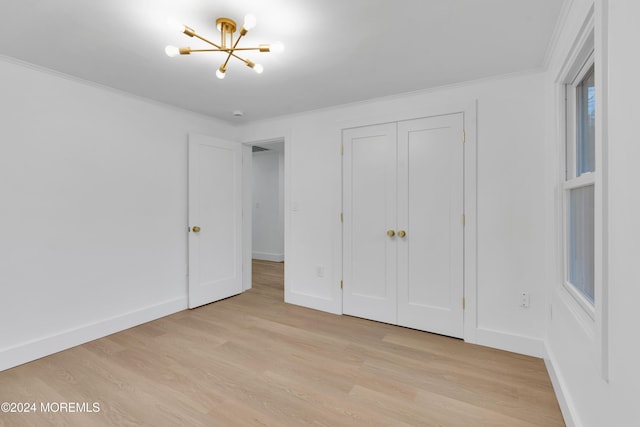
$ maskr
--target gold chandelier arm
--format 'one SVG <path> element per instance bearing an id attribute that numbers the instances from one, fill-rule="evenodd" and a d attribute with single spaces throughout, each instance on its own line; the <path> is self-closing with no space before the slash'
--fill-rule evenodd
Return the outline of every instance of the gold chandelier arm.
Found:
<path id="1" fill-rule="evenodd" d="M 209 51 L 214 52 L 218 51 L 223 52 L 227 52 L 228 54 L 226 61 L 224 63 L 223 68 L 225 68 L 231 56 L 233 56 L 238 59 L 242 61 L 246 64 L 247 60 L 235 54 L 234 55 L 234 50 L 259 50 L 259 48 L 236 48 L 237 45 L 242 36 L 239 37 L 235 42 L 233 48 L 229 49 L 225 49 L 213 42 L 201 36 L 194 31 L 193 32 L 193 36 L 215 47 L 217 49 L 201 49 L 197 50 L 195 49 L 191 49 L 190 52 L 205 52 Z"/>
<path id="2" fill-rule="evenodd" d="M 261 50 L 261 48 L 259 47 L 245 47 L 241 48 L 236 48 L 220 49 L 223 51 L 231 52 L 236 51 L 240 51 Z"/>
<path id="3" fill-rule="evenodd" d="M 200 52 L 225 52 L 243 62 L 248 65 L 248 60 L 245 59 L 236 54 L 230 49 L 191 49 L 190 48 L 189 53 Z M 239 50 L 257 50 L 257 48 L 251 48 L 249 49 L 236 49 Z M 226 66 L 228 59 L 227 60 L 224 65 Z"/>
<path id="4" fill-rule="evenodd" d="M 232 48 L 228 51 L 228 55 L 225 61 L 221 67 L 222 69 L 226 69 L 227 64 L 231 57 L 232 56 L 233 56 L 241 60 L 246 64 L 247 62 L 248 61 L 234 54 L 235 49 L 236 50 L 241 50 L 236 48 L 239 42 L 246 33 L 246 31 L 243 32 L 241 31 L 239 36 L 234 43 Z"/>
<path id="5" fill-rule="evenodd" d="M 235 57 L 243 62 L 252 68 L 256 65 L 253 62 L 243 58 L 236 55 L 233 56 Z"/>
<path id="6" fill-rule="evenodd" d="M 239 48 L 233 49 L 229 48 L 203 49 L 191 49 L 190 52 L 225 52 L 227 53 L 235 51 L 242 51 L 259 50 L 262 48 L 256 47 L 253 47 L 249 48 Z"/>
<path id="7" fill-rule="evenodd" d="M 194 32 L 193 35 L 194 36 L 199 39 L 215 47 L 220 50 L 223 50 L 223 48 L 215 43 L 205 38 Z M 225 48 L 224 50 L 226 50 Z"/>
<path id="8" fill-rule="evenodd" d="M 235 42 L 232 48 L 226 49 L 200 35 L 193 31 L 193 36 L 215 47 L 217 49 L 191 49 L 190 52 L 227 52 L 228 54 L 227 58 L 223 65 L 224 69 L 225 68 L 231 56 L 232 56 L 240 60 L 246 64 L 248 64 L 248 60 L 245 59 L 239 56 L 234 53 L 235 50 L 243 51 L 256 50 L 261 50 L 261 47 L 241 48 L 237 48 L 238 43 L 244 34 L 241 34 Z"/>
<path id="9" fill-rule="evenodd" d="M 190 51 L 191 53 L 196 52 L 226 52 L 229 50 L 225 49 L 219 49 L 215 48 L 217 49 L 191 49 Z"/>

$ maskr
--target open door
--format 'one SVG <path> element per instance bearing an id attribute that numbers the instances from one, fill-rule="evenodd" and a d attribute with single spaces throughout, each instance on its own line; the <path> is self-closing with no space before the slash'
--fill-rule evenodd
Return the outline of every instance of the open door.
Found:
<path id="1" fill-rule="evenodd" d="M 242 276 L 242 157 L 241 144 L 197 134 L 189 134 L 189 141 L 189 269 L 189 308 L 193 308 L 238 294 L 243 291 Z"/>

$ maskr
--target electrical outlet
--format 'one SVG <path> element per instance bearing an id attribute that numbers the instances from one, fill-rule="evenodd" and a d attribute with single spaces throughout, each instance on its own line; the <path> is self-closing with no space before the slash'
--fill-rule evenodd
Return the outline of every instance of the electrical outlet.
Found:
<path id="1" fill-rule="evenodd" d="M 521 293 L 520 302 L 520 307 L 523 308 L 529 308 L 530 304 L 530 298 L 529 293 L 525 292 L 523 292 Z"/>
<path id="2" fill-rule="evenodd" d="M 317 266 L 316 269 L 316 273 L 317 277 L 321 277 L 320 278 L 324 277 L 324 267 L 322 266 Z"/>

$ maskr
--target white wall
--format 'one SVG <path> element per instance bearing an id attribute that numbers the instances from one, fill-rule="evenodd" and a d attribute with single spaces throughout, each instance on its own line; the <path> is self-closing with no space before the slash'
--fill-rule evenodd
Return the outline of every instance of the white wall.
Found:
<path id="1" fill-rule="evenodd" d="M 540 220 L 544 212 L 544 153 L 543 74 L 534 73 L 466 84 L 460 86 L 387 98 L 250 124 L 243 129 L 242 141 L 264 140 L 285 136 L 286 194 L 285 211 L 286 270 L 285 297 L 287 301 L 341 314 L 341 228 L 339 218 L 341 207 L 341 128 L 428 116 L 477 102 L 478 161 L 477 192 L 478 197 L 477 216 L 477 301 L 466 300 L 475 309 L 474 330 L 465 329 L 465 339 L 538 356 L 544 355 L 543 337 L 547 306 L 544 284 L 544 223 Z M 519 308 L 519 295 L 522 290 L 531 293 L 530 309 Z M 317 277 L 317 266 L 325 267 L 324 277 Z"/>
<path id="2" fill-rule="evenodd" d="M 640 315 L 635 303 L 640 297 L 640 273 L 638 269 L 640 224 L 637 218 L 640 210 L 636 160 L 640 157 L 640 146 L 635 139 L 640 93 L 637 82 L 640 71 L 640 60 L 636 53 L 640 32 L 636 17 L 640 15 L 640 2 L 628 0 L 573 0 L 569 14 L 560 34 L 545 80 L 547 121 L 548 125 L 546 164 L 546 219 L 547 285 L 553 310 L 547 329 L 548 364 L 568 425 L 587 426 L 636 426 L 640 417 L 640 407 L 637 402 L 640 391 L 640 345 L 637 340 Z M 585 317 L 561 287 L 560 253 L 558 238 L 560 231 L 560 195 L 558 181 L 562 138 L 556 133 L 557 107 L 555 79 L 590 8 L 595 5 L 596 58 L 608 73 L 603 86 L 598 88 L 597 96 L 602 96 L 608 80 L 608 128 L 604 137 L 609 158 L 605 160 L 605 183 L 608 201 L 608 218 L 603 219 L 608 232 L 604 237 L 604 247 L 609 249 L 604 263 L 603 280 L 608 292 L 608 302 L 604 300 L 605 317 L 595 322 Z M 604 366 L 608 366 L 608 381 Z"/>
<path id="3" fill-rule="evenodd" d="M 124 328 L 186 308 L 187 290 L 187 135 L 189 131 L 234 139 L 234 130 L 218 121 L 26 66 L 3 58 L 0 62 L 0 109 L 2 116 L 0 131 L 0 326 L 0 370 Z"/>
<path id="4" fill-rule="evenodd" d="M 597 23 L 604 31 L 609 74 L 607 268 L 605 279 L 609 288 L 607 346 L 609 381 L 603 379 L 597 338 L 558 290 L 559 147 L 555 79 L 593 0 L 567 0 L 570 10 L 545 73 L 509 77 L 378 100 L 251 124 L 241 130 L 244 142 L 286 137 L 285 224 L 287 301 L 340 313 L 341 239 L 339 218 L 341 181 L 340 130 L 345 127 L 406 119 L 477 101 L 478 113 L 477 299 L 471 303 L 475 311 L 474 331 L 464 330 L 473 341 L 532 354 L 543 354 L 541 340 L 545 337 L 551 371 L 569 424 L 592 426 L 632 426 L 640 419 L 640 407 L 635 400 L 640 396 L 640 347 L 636 341 L 640 312 L 634 303 L 640 299 L 639 195 L 636 172 L 640 146 L 634 139 L 638 111 L 640 63 L 636 46 L 640 36 L 640 2 L 629 0 L 596 0 Z M 236 131 L 220 122 L 4 60 L 0 60 L 0 198 L 0 326 L 0 370 L 23 362 L 186 307 L 187 132 L 195 132 L 233 139 Z M 531 292 L 531 308 L 518 308 L 519 291 Z M 316 277 L 316 266 L 325 267 L 325 277 Z"/>
<path id="5" fill-rule="evenodd" d="M 608 221 L 609 273 L 609 285 L 610 389 L 604 393 L 609 395 L 604 398 L 610 409 L 606 420 L 620 419 L 619 425 L 637 424 L 640 419 L 640 406 L 637 399 L 640 394 L 640 346 L 638 330 L 640 315 L 636 302 L 640 301 L 640 270 L 637 265 L 640 258 L 640 246 L 637 241 L 640 234 L 640 195 L 637 160 L 640 156 L 640 145 L 637 140 L 640 91 L 638 80 L 640 73 L 640 56 L 629 52 L 637 52 L 640 39 L 640 28 L 636 19 L 640 16 L 640 2 L 629 0 L 610 0 L 608 28 L 609 82 L 609 217 Z"/>
<path id="6" fill-rule="evenodd" d="M 640 407 L 635 400 L 640 394 L 640 348 L 635 337 L 640 314 L 634 304 L 640 297 L 639 197 L 635 172 L 640 146 L 635 140 L 640 61 L 635 53 L 640 30 L 634 19 L 640 15 L 640 1 L 596 0 L 596 9 L 607 13 L 595 23 L 605 29 L 609 76 L 608 167 L 608 266 L 609 310 L 606 353 L 609 358 L 609 381 L 603 379 L 595 330 L 588 328 L 558 290 L 559 148 L 555 79 L 593 0 L 569 0 L 571 8 L 546 72 L 501 78 L 355 104 L 251 124 L 241 129 L 243 141 L 270 140 L 285 136 L 286 297 L 288 301 L 340 314 L 341 228 L 339 223 L 341 183 L 341 128 L 419 117 L 477 101 L 477 221 L 477 299 L 468 302 L 475 310 L 474 328 L 464 334 L 471 341 L 535 355 L 544 354 L 543 337 L 549 354 L 549 366 L 569 424 L 589 426 L 632 426 L 640 419 Z M 236 140 L 236 130 L 214 120 L 4 60 L 0 60 L 0 198 L 0 325 L 0 370 L 186 307 L 187 135 L 190 131 Z M 531 308 L 519 309 L 517 299 L 521 291 L 531 292 Z M 317 265 L 325 267 L 324 277 L 317 277 Z"/>
<path id="7" fill-rule="evenodd" d="M 254 259 L 280 262 L 284 260 L 284 212 L 283 208 L 284 186 L 284 154 L 280 151 L 264 151 L 254 153 L 252 169 L 253 177 L 252 197 L 253 201 L 252 214 L 252 250 Z"/>

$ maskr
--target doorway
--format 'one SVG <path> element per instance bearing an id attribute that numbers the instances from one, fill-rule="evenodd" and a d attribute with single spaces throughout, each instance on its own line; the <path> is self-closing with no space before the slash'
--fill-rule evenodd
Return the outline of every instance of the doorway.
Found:
<path id="1" fill-rule="evenodd" d="M 245 290 L 251 287 L 251 272 L 254 261 L 284 263 L 285 259 L 285 145 L 284 138 L 248 143 L 243 148 L 244 210 L 243 242 L 245 246 L 243 258 L 249 281 L 245 281 Z"/>

